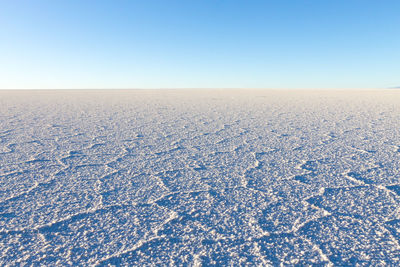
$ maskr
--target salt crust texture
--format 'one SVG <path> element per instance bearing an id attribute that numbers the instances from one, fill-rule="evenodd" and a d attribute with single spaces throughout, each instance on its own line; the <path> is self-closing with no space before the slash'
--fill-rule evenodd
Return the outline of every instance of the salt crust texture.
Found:
<path id="1" fill-rule="evenodd" d="M 286 91 L 228 90 L 143 90 L 129 91 L 115 90 L 111 91 L 0 91 L 0 265 L 185 265 L 193 266 L 226 265 L 400 265 L 400 91 Z"/>

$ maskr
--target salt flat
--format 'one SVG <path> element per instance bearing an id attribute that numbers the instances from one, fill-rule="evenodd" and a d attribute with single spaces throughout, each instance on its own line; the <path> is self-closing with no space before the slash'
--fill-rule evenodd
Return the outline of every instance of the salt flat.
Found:
<path id="1" fill-rule="evenodd" d="M 273 91 L 251 90 L 112 90 L 106 91 L 0 91 L 0 265 L 17 265 L 21 263 L 39 265 L 221 265 L 330 265 L 377 265 L 381 264 L 400 265 L 400 91 Z"/>

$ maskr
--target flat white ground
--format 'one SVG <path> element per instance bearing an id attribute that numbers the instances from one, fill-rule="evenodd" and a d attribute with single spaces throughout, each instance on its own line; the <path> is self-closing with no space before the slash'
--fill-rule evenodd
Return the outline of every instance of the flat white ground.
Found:
<path id="1" fill-rule="evenodd" d="M 358 263 L 369 265 L 387 264 L 399 265 L 400 259 L 400 91 L 211 91 L 142 91 L 0 91 L 0 265 L 23 263 L 40 265 L 126 265 L 175 264 L 231 265 L 326 264 L 351 265 Z"/>

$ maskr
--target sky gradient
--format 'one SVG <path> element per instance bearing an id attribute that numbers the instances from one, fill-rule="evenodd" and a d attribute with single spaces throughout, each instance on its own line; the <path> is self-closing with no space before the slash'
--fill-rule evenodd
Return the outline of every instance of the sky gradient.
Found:
<path id="1" fill-rule="evenodd" d="M 49 0 L 21 1 L 0 0 L 0 89 L 135 88 L 293 88 L 384 88 L 400 86 L 400 1 L 341 0 L 333 1 L 309 0 L 280 1 L 236 0 L 139 0 L 115 0 L 111 1 L 91 0 Z"/>

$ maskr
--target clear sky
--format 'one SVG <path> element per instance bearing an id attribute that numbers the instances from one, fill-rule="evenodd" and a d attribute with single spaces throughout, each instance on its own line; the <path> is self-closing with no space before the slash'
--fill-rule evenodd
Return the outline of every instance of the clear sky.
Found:
<path id="1" fill-rule="evenodd" d="M 400 86 L 400 1 L 396 0 L 263 0 L 56 0 L 0 0 L 0 88 L 260 88 L 382 88 Z"/>

